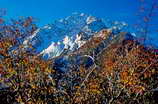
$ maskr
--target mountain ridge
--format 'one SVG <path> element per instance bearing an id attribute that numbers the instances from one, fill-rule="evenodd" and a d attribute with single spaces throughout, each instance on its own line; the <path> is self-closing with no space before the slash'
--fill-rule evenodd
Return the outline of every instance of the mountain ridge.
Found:
<path id="1" fill-rule="evenodd" d="M 62 51 L 69 50 L 67 51 L 72 52 L 74 51 L 80 47 L 96 33 L 104 29 L 109 29 L 110 30 L 115 34 L 121 31 L 121 29 L 127 24 L 123 23 L 119 26 L 107 27 L 105 22 L 101 19 L 88 15 L 81 13 L 82 14 L 76 13 L 71 16 L 67 17 L 67 18 L 56 21 L 53 23 L 49 25 L 47 25 L 35 31 L 35 33 L 31 36 L 27 38 L 24 42 L 24 43 L 27 48 L 27 44 L 31 44 L 35 49 L 37 53 L 42 54 L 45 59 L 47 59 L 58 56 L 64 52 Z M 115 23 L 118 24 L 120 23 Z"/>

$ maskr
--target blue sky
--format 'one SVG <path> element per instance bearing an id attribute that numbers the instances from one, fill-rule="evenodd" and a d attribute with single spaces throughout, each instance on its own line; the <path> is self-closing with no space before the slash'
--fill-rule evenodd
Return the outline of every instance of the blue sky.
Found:
<path id="1" fill-rule="evenodd" d="M 6 8 L 7 10 L 7 17 L 11 17 L 13 18 L 19 16 L 32 16 L 38 19 L 39 20 L 39 24 L 42 25 L 52 22 L 54 20 L 62 18 L 70 15 L 74 12 L 81 12 L 93 15 L 94 16 L 100 17 L 103 18 L 109 18 L 112 20 L 120 20 L 132 23 L 136 18 L 136 16 L 135 15 L 138 9 L 139 4 L 138 0 L 0 0 L 0 8 Z"/>
<path id="2" fill-rule="evenodd" d="M 139 19 L 136 15 L 138 12 L 140 5 L 140 0 L 0 0 L 0 8 L 4 8 L 7 10 L 7 14 L 6 18 L 16 18 L 20 16 L 32 16 L 38 20 L 38 25 L 41 26 L 51 23 L 55 20 L 56 20 L 69 16 L 74 12 L 76 12 L 90 14 L 90 15 L 102 18 L 113 20 L 124 21 L 128 23 L 133 25 L 139 21 Z M 158 46 L 158 39 L 157 34 L 153 33 L 152 36 L 150 33 L 150 35 L 154 40 L 154 44 L 155 42 Z M 158 19 L 157 21 L 158 15 L 156 16 L 154 16 L 153 20 L 155 20 L 151 23 L 156 24 L 156 27 L 153 28 L 156 28 L 158 31 Z M 153 0 L 144 0 L 150 2 L 155 1 Z M 148 5 L 151 6 L 148 2 Z M 158 0 L 154 0 L 157 1 L 158 1 Z"/>

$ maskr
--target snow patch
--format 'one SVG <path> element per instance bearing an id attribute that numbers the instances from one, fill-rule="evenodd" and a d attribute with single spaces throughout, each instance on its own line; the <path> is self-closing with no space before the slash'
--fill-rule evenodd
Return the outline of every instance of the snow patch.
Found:
<path id="1" fill-rule="evenodd" d="M 43 50 L 40 54 L 44 54 L 42 55 L 45 56 L 47 55 L 49 57 L 55 57 L 60 55 L 61 54 L 61 50 L 59 46 L 60 44 L 60 42 L 56 43 L 52 42 L 52 43 L 47 49 Z"/>
<path id="2" fill-rule="evenodd" d="M 86 43 L 86 41 L 81 40 L 81 38 L 82 36 L 77 34 L 75 42 L 78 46 L 79 47 L 80 47 Z"/>
<path id="3" fill-rule="evenodd" d="M 81 12 L 80 16 L 84 16 L 86 14 L 82 13 Z"/>
<path id="4" fill-rule="evenodd" d="M 136 37 L 136 33 L 131 33 L 132 36 Z"/>
<path id="5" fill-rule="evenodd" d="M 95 21 L 96 21 L 96 18 L 91 16 L 89 16 L 86 21 L 88 23 L 86 24 L 90 24 Z"/>

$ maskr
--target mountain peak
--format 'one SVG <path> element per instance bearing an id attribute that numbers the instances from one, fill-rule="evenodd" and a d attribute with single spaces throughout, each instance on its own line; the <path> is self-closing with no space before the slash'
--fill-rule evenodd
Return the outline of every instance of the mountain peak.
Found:
<path id="1" fill-rule="evenodd" d="M 82 13 L 75 13 L 71 16 L 69 16 L 63 19 L 57 20 L 55 21 L 51 24 L 49 24 L 37 30 L 34 34 L 34 35 L 27 38 L 24 43 L 27 44 L 31 44 L 35 49 L 35 51 L 41 55 L 45 56 L 46 59 L 53 58 L 61 55 L 65 50 L 66 48 L 67 52 L 72 52 L 76 50 L 86 43 L 90 38 L 98 32 L 104 29 L 108 29 L 109 28 L 109 30 L 115 32 L 115 35 L 121 28 L 121 26 L 119 27 L 107 27 L 105 21 L 102 19 L 95 17 Z"/>

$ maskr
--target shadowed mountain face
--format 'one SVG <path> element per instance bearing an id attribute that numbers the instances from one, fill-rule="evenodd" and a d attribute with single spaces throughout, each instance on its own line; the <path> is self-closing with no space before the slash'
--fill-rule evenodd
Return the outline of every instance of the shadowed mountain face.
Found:
<path id="1" fill-rule="evenodd" d="M 87 69 L 94 65 L 99 55 L 103 53 L 102 52 L 108 48 L 112 45 L 114 44 L 118 44 L 122 42 L 122 41 L 129 40 L 134 40 L 135 37 L 134 37 L 130 34 L 129 33 L 121 32 L 118 34 L 112 34 L 112 32 L 106 32 L 106 30 L 102 30 L 89 39 L 86 43 L 77 50 L 66 55 L 62 55 L 58 57 L 53 59 L 54 61 L 54 69 L 59 70 L 63 72 L 68 72 L 72 70 L 74 70 L 80 67 L 80 66 L 84 66 Z"/>

